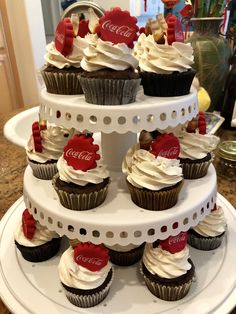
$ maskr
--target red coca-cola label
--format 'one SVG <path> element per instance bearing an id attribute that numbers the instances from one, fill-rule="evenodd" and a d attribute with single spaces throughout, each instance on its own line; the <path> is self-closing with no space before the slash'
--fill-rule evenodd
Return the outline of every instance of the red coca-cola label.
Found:
<path id="1" fill-rule="evenodd" d="M 97 164 L 96 165 L 96 160 L 100 160 L 100 155 L 96 153 L 99 149 L 99 145 L 93 144 L 94 139 L 92 137 L 88 137 L 84 135 L 76 135 L 71 139 L 70 139 L 64 149 L 64 158 L 67 162 L 67 164 L 77 170 L 87 171 L 87 170 L 95 168 Z"/>
<path id="2" fill-rule="evenodd" d="M 70 19 L 68 18 L 66 18 L 58 23 L 55 34 L 54 38 L 55 44 L 56 49 L 63 55 L 66 56 L 70 54 L 72 52 L 74 35 L 73 28 L 73 26 Z"/>
<path id="3" fill-rule="evenodd" d="M 170 159 L 177 159 L 179 155 L 180 151 L 180 146 L 178 138 L 171 133 L 167 134 L 164 134 L 157 136 L 157 138 L 153 141 L 151 145 L 150 152 L 156 156 L 156 157 L 159 156 Z"/>
<path id="4" fill-rule="evenodd" d="M 106 266 L 109 260 L 108 250 L 101 244 L 99 245 L 95 245 L 91 243 L 79 243 L 74 249 L 74 259 L 77 264 L 88 269 L 89 270 L 93 272 L 99 271 L 101 269 Z"/>
<path id="5" fill-rule="evenodd" d="M 25 209 L 22 215 L 22 226 L 23 232 L 26 238 L 31 239 L 33 238 L 35 233 L 36 227 L 36 221 L 33 217 L 29 212 L 28 209 Z"/>
<path id="6" fill-rule="evenodd" d="M 169 45 L 170 45 L 174 42 L 184 42 L 184 34 L 182 25 L 179 19 L 175 16 L 171 14 L 169 14 L 168 16 L 167 14 L 166 21 L 168 26 L 167 33 L 167 40 Z"/>
<path id="7" fill-rule="evenodd" d="M 172 254 L 174 254 L 183 250 L 185 247 L 187 243 L 187 239 L 188 235 L 187 232 L 181 232 L 176 236 L 171 236 L 169 237 L 165 240 L 160 240 L 160 245 L 162 249 L 167 251 L 171 253 Z"/>
<path id="8" fill-rule="evenodd" d="M 129 47 L 133 47 L 133 43 L 137 38 L 137 33 L 139 29 L 137 25 L 137 18 L 129 15 L 131 14 L 127 11 L 123 11 L 119 8 L 114 8 L 110 11 L 106 11 L 104 16 L 99 19 L 99 26 L 96 30 L 102 40 L 112 42 L 113 44 L 124 43 Z"/>

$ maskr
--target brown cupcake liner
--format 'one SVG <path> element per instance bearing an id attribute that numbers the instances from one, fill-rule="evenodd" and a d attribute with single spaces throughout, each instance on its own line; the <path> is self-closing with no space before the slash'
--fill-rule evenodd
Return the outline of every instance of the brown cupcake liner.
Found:
<path id="1" fill-rule="evenodd" d="M 120 266 L 129 266 L 134 264 L 139 261 L 142 257 L 144 248 L 144 244 L 130 251 L 125 252 L 121 252 L 115 251 L 111 249 L 108 247 L 109 252 L 110 260 L 113 264 Z"/>
<path id="2" fill-rule="evenodd" d="M 208 160 L 210 161 L 207 161 L 199 163 L 198 162 L 194 163 L 181 163 L 183 174 L 184 179 L 198 179 L 204 177 L 207 173 L 209 167 L 212 161 L 213 160 Z"/>
<path id="3" fill-rule="evenodd" d="M 188 293 L 190 289 L 192 282 L 192 278 L 187 282 L 183 284 L 174 286 L 170 286 L 162 284 L 157 283 L 152 281 L 143 274 L 142 274 L 147 287 L 152 294 L 161 299 L 167 301 L 176 301 L 181 299 L 185 297 Z"/>
<path id="4" fill-rule="evenodd" d="M 42 70 L 41 73 L 48 93 L 58 94 L 69 95 L 83 94 L 83 92 L 82 88 L 78 79 L 78 73 L 68 72 L 59 73 L 61 72 L 59 71 L 55 72 L 51 71 L 49 72 Z"/>
<path id="5" fill-rule="evenodd" d="M 168 209 L 172 207 L 177 203 L 178 199 L 178 195 L 181 189 L 183 184 L 183 180 L 178 183 L 172 187 L 158 191 L 153 191 L 145 189 L 142 189 L 135 187 L 126 180 L 130 193 L 132 201 L 137 205 L 142 208 L 149 210 L 156 211 L 164 210 Z"/>
<path id="6" fill-rule="evenodd" d="M 46 243 L 39 246 L 33 247 L 27 247 L 20 244 L 16 241 L 15 242 L 16 245 L 25 260 L 32 262 L 40 262 L 45 261 L 49 259 L 58 253 L 60 246 L 61 239 L 59 236 L 58 238 L 54 238 L 50 241 Z"/>
<path id="7" fill-rule="evenodd" d="M 28 163 L 30 166 L 33 172 L 33 175 L 37 178 L 45 180 L 51 180 L 56 173 L 58 172 L 57 167 L 57 163 L 37 163 L 31 162 L 28 158 Z"/>
<path id="8" fill-rule="evenodd" d="M 132 79 L 128 80 L 116 79 L 110 79 L 90 78 L 80 77 L 79 75 L 79 80 L 81 85 L 84 92 L 86 102 L 99 105 L 118 105 L 127 104 L 135 102 L 141 79 Z"/>
<path id="9" fill-rule="evenodd" d="M 79 295 L 71 292 L 65 289 L 65 286 L 64 288 L 65 294 L 67 298 L 70 302 L 76 306 L 83 308 L 87 308 L 92 307 L 100 303 L 105 299 L 109 292 L 111 284 L 112 284 L 113 278 L 114 276 L 112 272 L 112 277 L 111 279 L 105 288 L 100 291 L 97 292 L 90 295 L 89 294 L 85 295 Z"/>
<path id="10" fill-rule="evenodd" d="M 148 72 L 140 72 L 140 74 L 144 91 L 144 94 L 150 96 L 165 97 L 180 96 L 184 95 L 189 94 L 192 82 L 194 77 L 196 73 L 194 70 L 189 70 L 181 73 L 165 74 L 160 74 Z"/>
<path id="11" fill-rule="evenodd" d="M 65 191 L 59 189 L 55 184 L 58 174 L 56 174 L 53 178 L 52 183 L 54 188 L 58 195 L 61 204 L 68 209 L 80 211 L 92 209 L 98 206 L 103 203 L 107 195 L 108 189 L 108 185 L 101 189 L 100 190 L 89 193 L 81 193 L 79 194 L 69 193 Z"/>
<path id="12" fill-rule="evenodd" d="M 219 247 L 221 244 L 223 240 L 224 235 L 215 237 L 206 237 L 208 238 L 201 237 L 197 237 L 190 233 L 189 232 L 188 239 L 188 244 L 193 247 L 200 250 L 207 251 L 213 250 Z"/>

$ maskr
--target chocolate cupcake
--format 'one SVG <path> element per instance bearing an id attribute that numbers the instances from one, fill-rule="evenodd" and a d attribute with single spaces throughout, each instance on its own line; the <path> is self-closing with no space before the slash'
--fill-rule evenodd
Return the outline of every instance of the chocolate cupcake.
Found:
<path id="1" fill-rule="evenodd" d="M 28 211 L 26 208 L 22 216 L 22 220 L 17 227 L 14 234 L 15 242 L 16 247 L 21 253 L 24 259 L 31 262 L 40 262 L 45 261 L 49 259 L 58 253 L 60 246 L 61 239 L 57 233 L 49 230 L 45 227 L 39 224 Z"/>
<path id="2" fill-rule="evenodd" d="M 189 251 L 186 245 L 187 238 L 186 233 L 182 232 L 178 236 L 172 237 L 160 242 L 158 246 L 151 244 L 146 244 L 143 256 L 143 260 L 140 269 L 146 285 L 152 294 L 161 299 L 168 301 L 176 301 L 185 297 L 189 291 L 195 274 L 195 267 L 189 256 Z"/>
<path id="3" fill-rule="evenodd" d="M 60 280 L 67 298 L 71 303 L 79 307 L 85 308 L 92 307 L 102 302 L 108 294 L 113 278 L 113 270 L 109 261 L 108 250 L 102 245 L 96 245 L 89 243 L 79 243 L 75 248 L 70 247 L 62 254 L 58 268 Z"/>
<path id="4" fill-rule="evenodd" d="M 213 155 L 212 151 L 215 150 L 219 142 L 219 138 L 213 135 L 207 134 L 203 135 L 203 134 L 183 132 L 179 135 L 180 147 L 180 151 L 179 158 L 183 171 L 183 175 L 185 179 L 197 179 L 203 177 L 207 174 L 208 169 L 213 159 Z"/>
<path id="5" fill-rule="evenodd" d="M 192 227 L 188 232 L 189 233 L 188 240 L 189 245 L 200 250 L 209 251 L 218 248 L 221 244 L 225 235 L 226 226 L 226 222 L 223 209 L 219 206 L 215 205 L 213 209 L 210 214 L 205 217 L 202 221 L 200 221 L 196 227 Z"/>
<path id="6" fill-rule="evenodd" d="M 79 135 L 75 135 L 68 143 L 65 147 L 63 155 L 59 159 L 57 164 L 58 172 L 53 178 L 52 183 L 54 188 L 58 195 L 60 203 L 65 207 L 72 210 L 86 210 L 94 208 L 103 203 L 107 195 L 109 182 L 110 182 L 109 173 L 104 165 L 100 162 L 95 162 L 101 157 L 96 153 L 100 146 L 93 144 L 92 136 Z"/>
<path id="7" fill-rule="evenodd" d="M 191 67 L 193 63 L 193 50 L 190 44 L 186 44 L 179 42 L 175 42 L 171 45 L 163 44 L 157 44 L 154 39 L 153 35 L 148 35 L 150 36 L 140 38 L 144 51 L 142 56 L 139 60 L 140 73 L 144 94 L 150 96 L 167 97 L 180 96 L 188 94 L 194 77 L 196 73 Z"/>

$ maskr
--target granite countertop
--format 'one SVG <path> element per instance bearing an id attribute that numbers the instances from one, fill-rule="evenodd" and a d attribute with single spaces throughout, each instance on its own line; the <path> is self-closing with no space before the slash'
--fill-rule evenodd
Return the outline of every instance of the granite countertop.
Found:
<path id="1" fill-rule="evenodd" d="M 20 110 L 13 112 L 9 114 L 0 114 L 0 175 L 1 179 L 0 184 L 0 220 L 10 206 L 22 195 L 23 176 L 26 165 L 26 158 L 24 149 L 17 146 L 13 144 L 6 140 L 3 136 L 3 127 L 7 120 L 19 112 Z M 218 175 L 218 192 L 224 196 L 235 208 L 236 206 L 236 183 L 232 184 L 231 178 L 222 178 Z M 218 133 L 222 140 L 236 140 L 236 131 L 228 131 L 221 129 Z M 5 306 L 0 302 L 0 314 L 5 314 L 9 313 Z M 214 162 L 217 171 L 218 163 L 217 158 Z"/>

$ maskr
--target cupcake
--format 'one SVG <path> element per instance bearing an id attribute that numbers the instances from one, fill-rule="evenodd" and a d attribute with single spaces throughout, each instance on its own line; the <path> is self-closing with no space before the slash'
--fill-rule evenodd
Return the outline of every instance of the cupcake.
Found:
<path id="1" fill-rule="evenodd" d="M 176 301 L 181 299 L 186 296 L 190 289 L 195 273 L 195 267 L 189 256 L 189 250 L 186 245 L 187 239 L 187 232 L 182 232 L 177 236 L 171 236 L 167 239 L 156 244 L 147 243 L 145 247 L 141 267 L 141 273 L 147 287 L 152 294 L 161 299 L 168 301 Z"/>
<path id="2" fill-rule="evenodd" d="M 39 122 L 34 122 L 32 126 L 32 134 L 26 146 L 26 151 L 28 163 L 32 169 L 34 176 L 40 179 L 49 180 L 57 173 L 57 166 L 56 166 L 58 159 L 61 155 L 66 144 L 69 138 L 75 133 L 75 129 L 70 130 L 63 127 L 52 125 L 46 126 L 45 124 L 40 126 Z"/>
<path id="3" fill-rule="evenodd" d="M 84 71 L 79 77 L 79 80 L 84 92 L 86 102 L 101 105 L 121 105 L 135 102 L 136 96 L 140 83 L 139 75 L 136 69 L 138 66 L 138 61 L 132 54 L 132 49 L 130 48 L 137 36 L 136 31 L 138 30 L 136 18 L 129 15 L 128 11 L 123 11 L 119 8 L 115 8 L 110 11 L 106 12 L 104 16 L 99 20 L 99 24 L 96 30 L 99 37 L 90 42 L 88 48 L 84 49 L 84 56 L 81 62 L 81 66 Z"/>
<path id="4" fill-rule="evenodd" d="M 135 146 L 129 150 L 122 164 L 122 171 L 127 176 L 126 180 L 132 201 L 137 205 L 142 208 L 155 211 L 169 209 L 177 203 L 179 193 L 183 184 L 182 171 L 180 163 L 177 159 L 179 148 L 179 143 L 177 138 L 172 134 L 164 134 L 157 137 L 152 143 L 150 152 L 143 149 L 139 149 L 135 150 Z"/>
<path id="5" fill-rule="evenodd" d="M 39 224 L 39 222 L 34 219 L 27 209 L 25 209 L 22 215 L 22 220 L 18 225 L 14 233 L 15 244 L 17 248 L 21 253 L 24 259 L 31 262 L 40 262 L 45 261 L 49 259 L 58 253 L 60 246 L 61 239 L 57 233 L 49 230 L 45 227 Z"/>
<path id="6" fill-rule="evenodd" d="M 186 44 L 181 42 L 175 42 L 170 45 L 166 44 L 157 44 L 152 34 L 147 36 L 142 35 L 137 42 L 137 46 L 142 46 L 144 53 L 138 55 L 141 80 L 143 86 L 144 94 L 150 96 L 166 97 L 179 96 L 189 94 L 192 82 L 196 72 L 190 67 L 193 63 L 193 50 L 190 44 Z M 140 49 L 136 48 L 137 54 L 140 53 Z"/>
<path id="7" fill-rule="evenodd" d="M 105 166 L 100 162 L 95 162 L 100 159 L 100 155 L 97 152 L 100 146 L 93 144 L 92 136 L 78 135 L 74 135 L 74 138 L 70 139 L 67 145 L 65 146 L 63 155 L 59 159 L 57 163 L 58 173 L 53 178 L 53 186 L 59 197 L 60 203 L 65 207 L 72 210 L 87 210 L 98 206 L 103 203 L 106 197 L 110 180 L 109 177 L 109 173 Z"/>
<path id="8" fill-rule="evenodd" d="M 74 248 L 70 247 L 62 254 L 58 268 L 60 280 L 67 298 L 71 303 L 79 307 L 85 308 L 92 307 L 103 301 L 109 292 L 113 277 L 113 270 L 109 260 L 108 250 L 102 245 L 96 245 L 89 243 L 80 243 Z"/>
<path id="9" fill-rule="evenodd" d="M 200 221 L 196 227 L 192 227 L 189 231 L 188 242 L 191 246 L 198 249 L 207 251 L 212 250 L 218 248 L 221 244 L 225 234 L 226 226 L 226 222 L 223 209 L 219 206 L 215 205 L 210 214 L 205 217 L 204 220 Z"/>
<path id="10" fill-rule="evenodd" d="M 40 70 L 46 87 L 47 92 L 55 94 L 62 94 L 67 95 L 82 94 L 83 92 L 78 79 L 78 75 L 83 71 L 80 64 L 83 56 L 83 51 L 88 45 L 86 39 L 81 37 L 85 35 L 78 33 L 78 29 L 83 22 L 83 25 L 85 21 L 78 21 L 79 18 L 74 13 L 73 18 L 66 18 L 59 22 L 55 34 L 54 42 L 49 43 L 46 47 L 46 53 L 45 57 L 46 65 Z M 89 32 L 88 25 L 87 27 L 87 32 Z"/>
<path id="11" fill-rule="evenodd" d="M 120 266 L 129 266 L 134 264 L 140 260 L 143 254 L 144 247 L 144 243 L 141 245 L 137 245 L 131 244 L 123 246 L 118 244 L 111 246 L 106 245 L 109 251 L 110 261 L 114 264 Z"/>
<path id="12" fill-rule="evenodd" d="M 184 131 L 179 135 L 180 147 L 180 151 L 179 158 L 181 166 L 183 170 L 183 175 L 185 179 L 197 179 L 203 177 L 207 174 L 208 169 L 213 160 L 213 150 L 215 150 L 219 142 L 219 138 L 213 135 L 208 134 L 190 133 Z"/>

